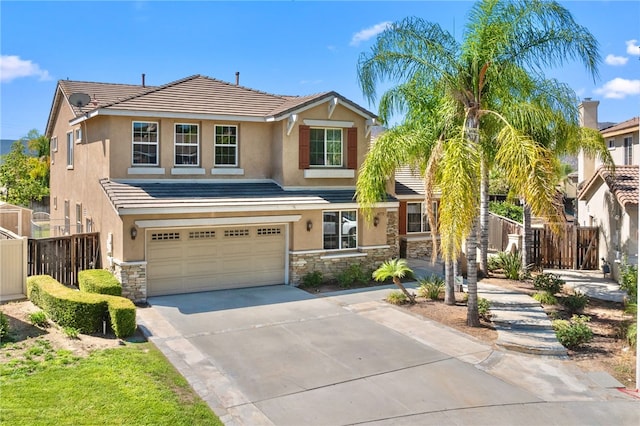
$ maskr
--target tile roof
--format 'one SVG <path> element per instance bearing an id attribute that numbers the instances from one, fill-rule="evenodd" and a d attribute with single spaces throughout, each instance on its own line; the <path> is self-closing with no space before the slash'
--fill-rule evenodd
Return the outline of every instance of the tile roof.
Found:
<path id="1" fill-rule="evenodd" d="M 607 135 L 608 133 L 617 132 L 629 129 L 638 128 L 640 121 L 640 117 L 635 117 L 630 119 L 600 130 L 603 135 Z"/>
<path id="2" fill-rule="evenodd" d="M 627 166 L 615 166 L 615 173 L 608 167 L 601 166 L 588 182 L 584 186 L 577 197 L 582 200 L 586 199 L 586 195 L 591 189 L 596 189 L 599 184 L 597 182 L 602 181 L 607 184 L 611 193 L 613 193 L 622 207 L 625 208 L 627 204 L 638 204 L 639 167 L 636 165 L 631 165 Z"/>
<path id="3" fill-rule="evenodd" d="M 153 181 L 116 181 L 102 178 L 100 182 L 112 205 L 120 212 L 131 210 L 150 212 L 154 210 L 185 210 L 202 208 L 212 211 L 239 208 L 247 208 L 266 210 L 298 209 L 305 206 L 316 206 L 320 204 L 348 204 L 355 203 L 355 190 L 303 190 L 287 191 L 272 181 L 252 182 L 237 181 L 238 183 L 207 181 L 198 182 L 181 180 Z M 386 201 L 396 201 L 390 195 Z"/>
<path id="4" fill-rule="evenodd" d="M 291 96 L 271 94 L 200 75 L 194 75 L 160 86 L 146 86 L 84 82 L 61 80 L 58 84 L 67 98 L 73 93 L 87 93 L 91 98 L 91 103 L 81 108 L 73 107 L 76 117 L 99 108 L 110 110 L 161 112 L 193 114 L 230 115 L 261 118 L 277 117 L 328 97 L 337 96 L 344 102 L 354 107 L 366 116 L 376 117 L 374 114 L 334 92 L 326 92 L 305 96 Z"/>

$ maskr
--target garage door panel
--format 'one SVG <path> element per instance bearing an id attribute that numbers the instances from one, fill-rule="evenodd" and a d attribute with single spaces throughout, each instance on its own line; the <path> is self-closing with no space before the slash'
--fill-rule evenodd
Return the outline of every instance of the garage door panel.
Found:
<path id="1" fill-rule="evenodd" d="M 149 296 L 165 294 L 245 287 L 283 283 L 285 276 L 285 225 L 271 226 L 266 227 L 246 226 L 204 229 L 163 230 L 149 233 L 147 243 L 148 277 L 148 292 Z"/>

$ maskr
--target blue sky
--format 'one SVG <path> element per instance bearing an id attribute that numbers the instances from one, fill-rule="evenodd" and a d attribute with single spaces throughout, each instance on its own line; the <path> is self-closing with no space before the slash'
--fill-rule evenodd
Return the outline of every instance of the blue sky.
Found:
<path id="1" fill-rule="evenodd" d="M 413 15 L 437 23 L 458 37 L 462 36 L 471 1 L 429 1 L 395 2 L 375 1 L 333 2 L 191 2 L 145 1 L 134 2 L 52 1 L 42 2 L 1 0 L 0 5 L 0 139 L 18 139 L 34 128 L 44 132 L 57 81 L 61 79 L 133 84 L 139 84 L 145 72 L 147 85 L 160 85 L 191 75 L 200 74 L 231 82 L 235 81 L 235 72 L 240 71 L 240 85 L 276 94 L 303 95 L 333 90 L 376 113 L 377 105 L 366 102 L 357 83 L 356 68 L 358 56 L 370 48 L 378 32 L 391 22 Z M 578 95 L 600 100 L 599 121 L 619 122 L 640 115 L 640 2 L 636 1 L 561 1 L 572 13 L 577 22 L 587 27 L 599 41 L 602 60 L 599 78 L 595 81 L 576 63 L 546 74 L 571 85 Z"/>

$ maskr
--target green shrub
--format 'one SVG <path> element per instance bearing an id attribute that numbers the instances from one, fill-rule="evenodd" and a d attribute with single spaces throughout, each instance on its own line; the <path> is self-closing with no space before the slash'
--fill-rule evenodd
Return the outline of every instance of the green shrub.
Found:
<path id="1" fill-rule="evenodd" d="M 489 202 L 489 211 L 496 214 L 510 219 L 519 223 L 523 223 L 523 208 L 514 204 L 507 202 Z"/>
<path id="2" fill-rule="evenodd" d="M 336 277 L 340 286 L 344 288 L 348 288 L 355 284 L 363 284 L 369 281 L 369 276 L 364 272 L 360 264 L 351 264 L 348 268 L 339 273 Z"/>
<path id="3" fill-rule="evenodd" d="M 637 301 L 638 272 L 637 266 L 633 265 L 628 265 L 626 262 L 621 265 L 620 288 L 627 292 L 627 300 L 632 302 Z"/>
<path id="4" fill-rule="evenodd" d="M 76 339 L 78 338 L 80 334 L 80 330 L 76 328 L 72 327 L 63 327 L 63 331 L 66 336 L 71 339 Z"/>
<path id="5" fill-rule="evenodd" d="M 522 261 L 520 253 L 517 251 L 512 252 L 500 252 L 498 255 L 502 269 L 507 279 L 516 280 L 521 280 L 523 273 Z"/>
<path id="6" fill-rule="evenodd" d="M 564 281 L 558 275 L 550 273 L 544 273 L 535 277 L 533 281 L 533 285 L 536 290 L 543 291 L 548 293 L 552 295 L 559 293 L 562 289 L 564 285 Z"/>
<path id="7" fill-rule="evenodd" d="M 321 271 L 313 271 L 306 274 L 302 277 L 301 284 L 302 288 L 314 288 L 318 287 L 322 284 L 323 280 L 323 275 Z"/>
<path id="8" fill-rule="evenodd" d="M 492 255 L 488 257 L 487 262 L 488 271 L 493 272 L 497 270 L 502 269 L 502 263 L 500 258 L 499 255 Z"/>
<path id="9" fill-rule="evenodd" d="M 28 317 L 30 322 L 34 325 L 45 328 L 49 325 L 47 317 L 44 311 L 38 311 L 30 313 Z"/>
<path id="10" fill-rule="evenodd" d="M 427 278 L 421 278 L 417 280 L 420 285 L 417 290 L 417 295 L 433 300 L 438 300 L 441 294 L 445 288 L 445 284 L 444 279 L 436 275 L 432 275 Z"/>
<path id="11" fill-rule="evenodd" d="M 566 308 L 570 315 L 581 312 L 588 303 L 588 299 L 587 296 L 579 292 L 563 297 L 561 300 L 562 305 Z"/>
<path id="12" fill-rule="evenodd" d="M 480 297 L 479 299 L 478 297 L 478 313 L 480 317 L 480 318 L 484 319 L 488 321 L 490 320 L 490 304 L 489 300 Z"/>
<path id="13" fill-rule="evenodd" d="M 1 339 L 8 335 L 9 331 L 10 331 L 9 326 L 8 318 L 7 317 L 1 310 L 0 312 L 0 339 Z"/>
<path id="14" fill-rule="evenodd" d="M 583 344 L 588 342 L 592 339 L 593 335 L 592 331 L 587 323 L 591 320 L 588 316 L 580 315 L 580 316 L 574 314 L 570 320 L 556 320 L 552 322 L 558 341 L 564 346 L 570 349 L 575 349 Z"/>
<path id="15" fill-rule="evenodd" d="M 121 296 L 122 292 L 122 286 L 110 272 L 104 269 L 94 269 L 90 270 L 83 270 L 78 273 L 78 281 L 80 290 L 84 292 L 91 293 L 104 294 L 117 296 Z"/>
<path id="16" fill-rule="evenodd" d="M 552 294 L 547 292 L 541 291 L 539 291 L 532 296 L 532 298 L 538 301 L 543 304 L 548 305 L 554 305 L 558 303 L 558 301 L 556 297 Z"/>
<path id="17" fill-rule="evenodd" d="M 400 305 L 408 303 L 409 301 L 407 297 L 402 291 L 398 290 L 395 290 L 390 292 L 386 298 L 386 302 L 396 305 Z"/>
<path id="18" fill-rule="evenodd" d="M 44 310 L 53 321 L 62 327 L 74 327 L 86 334 L 94 333 L 102 330 L 103 321 L 110 319 L 111 326 L 117 337 L 122 338 L 132 334 L 135 330 L 135 307 L 130 300 L 118 296 L 104 295 L 73 290 L 63 285 L 48 275 L 27 277 L 27 290 L 28 296 L 32 302 Z"/>
<path id="19" fill-rule="evenodd" d="M 132 301 L 123 297 L 113 296 L 103 296 L 107 298 L 108 306 L 108 310 L 111 327 L 117 337 L 121 338 L 133 335 L 136 329 L 136 308 Z"/>

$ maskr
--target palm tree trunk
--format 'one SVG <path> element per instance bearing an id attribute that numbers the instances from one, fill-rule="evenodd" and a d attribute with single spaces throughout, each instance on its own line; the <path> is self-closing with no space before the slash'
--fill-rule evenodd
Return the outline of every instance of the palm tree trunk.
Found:
<path id="1" fill-rule="evenodd" d="M 523 237 L 521 251 L 522 266 L 524 270 L 529 266 L 531 262 L 530 255 L 530 250 L 532 243 L 533 235 L 531 225 L 531 208 L 528 203 L 524 202 L 523 207 Z"/>
<path id="2" fill-rule="evenodd" d="M 483 157 L 481 164 L 481 176 L 480 199 L 480 269 L 482 273 L 482 276 L 488 276 L 488 256 L 489 234 L 489 173 L 487 161 Z"/>
<path id="3" fill-rule="evenodd" d="M 456 303 L 455 294 L 455 285 L 454 280 L 455 278 L 453 265 L 453 261 L 449 260 L 450 261 L 445 261 L 445 304 L 449 305 L 453 305 Z"/>
<path id="4" fill-rule="evenodd" d="M 476 252 L 477 248 L 477 218 L 474 222 L 471 232 L 468 237 L 466 243 L 467 269 L 468 302 L 467 317 L 467 326 L 476 327 L 480 326 L 480 322 L 478 310 L 477 279 L 477 256 Z"/>
<path id="5" fill-rule="evenodd" d="M 409 300 L 411 304 L 415 304 L 415 296 L 411 293 L 407 291 L 407 290 L 401 282 L 399 278 L 395 277 L 393 277 L 393 281 L 396 286 L 402 291 Z"/>

